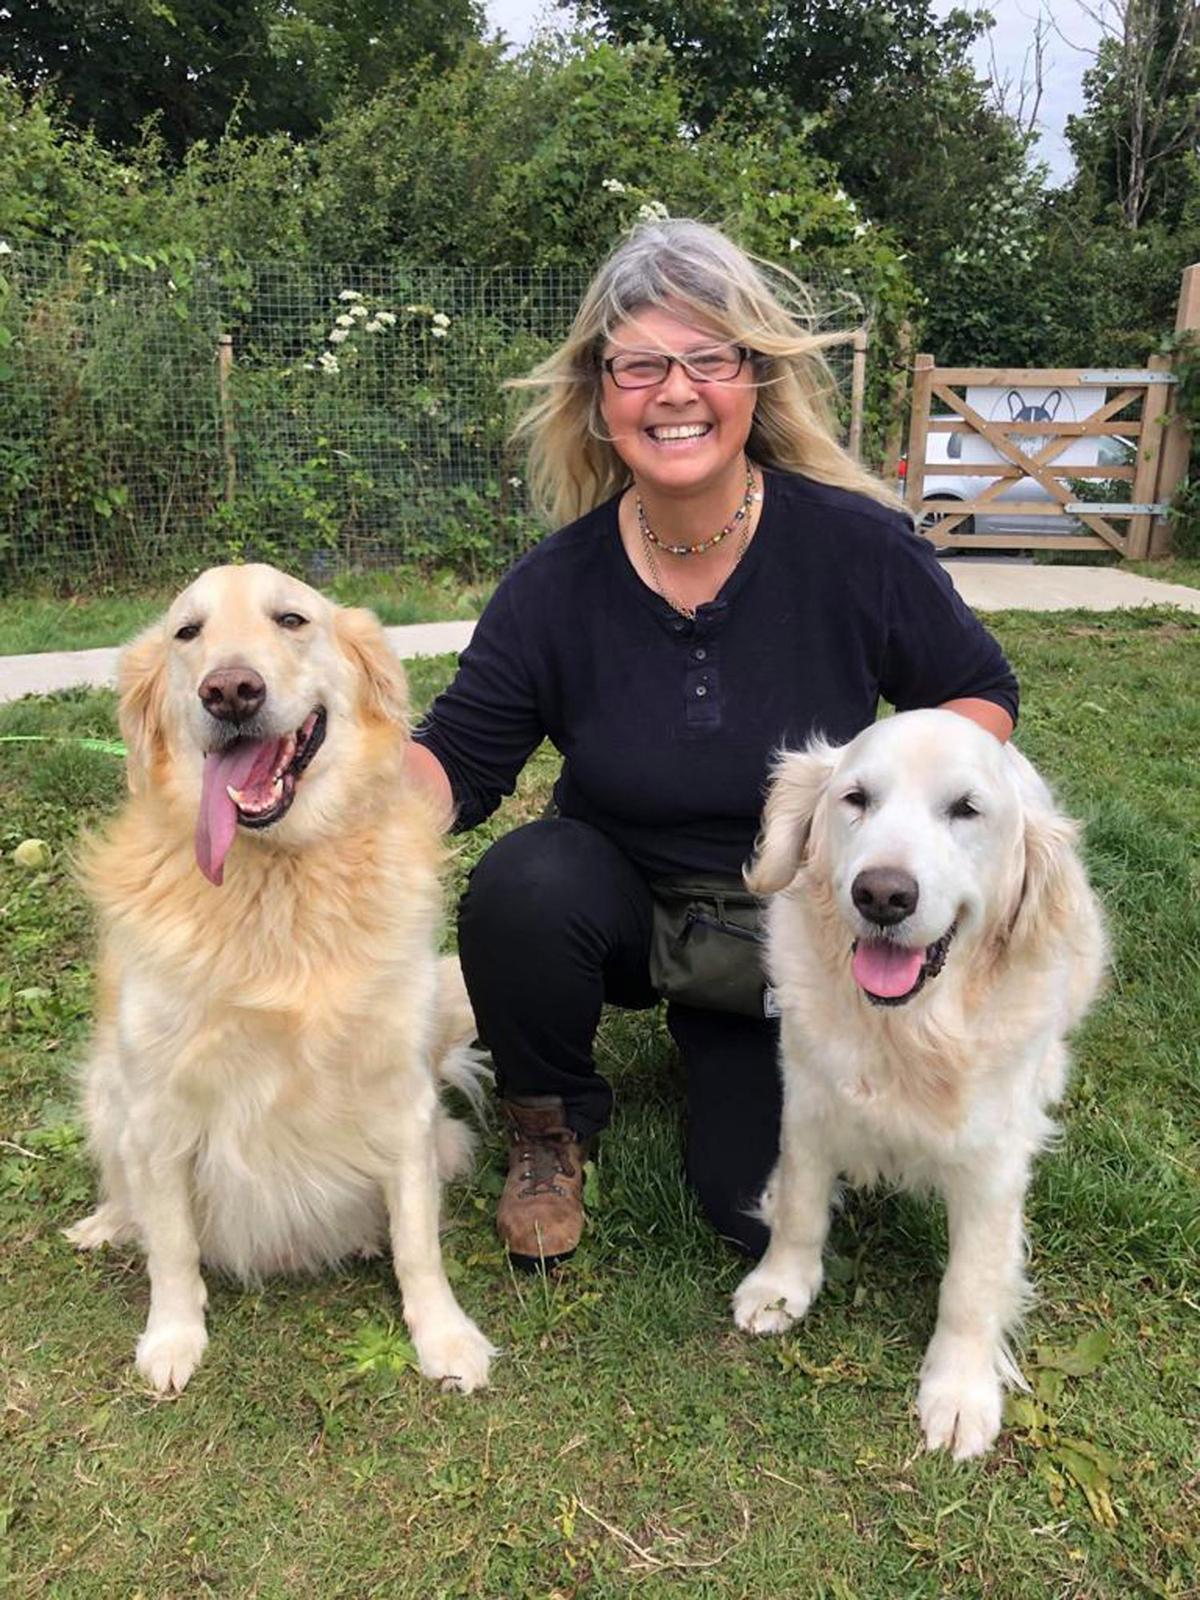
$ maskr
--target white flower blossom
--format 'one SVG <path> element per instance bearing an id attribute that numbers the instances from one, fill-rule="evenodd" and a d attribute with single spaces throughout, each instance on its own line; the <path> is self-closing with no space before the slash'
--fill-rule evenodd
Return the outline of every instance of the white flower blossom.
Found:
<path id="1" fill-rule="evenodd" d="M 397 319 L 396 315 L 392 312 L 384 310 L 376 313 L 376 320 L 385 326 L 390 327 L 396 323 Z"/>
<path id="2" fill-rule="evenodd" d="M 349 307 L 349 315 L 353 318 L 367 318 L 370 314 L 368 308 L 365 304 L 356 302 Z"/>
<path id="3" fill-rule="evenodd" d="M 351 289 L 343 289 L 339 293 L 337 298 L 342 301 L 357 301 L 363 298 L 362 294 L 358 291 Z"/>
<path id="4" fill-rule="evenodd" d="M 638 219 L 645 222 L 651 222 L 663 220 L 669 217 L 669 210 L 663 202 L 656 200 L 638 206 Z"/>
<path id="5" fill-rule="evenodd" d="M 330 343 L 339 344 L 345 341 L 349 335 L 349 329 L 341 327 L 335 327 L 329 332 L 328 339 Z"/>
<path id="6" fill-rule="evenodd" d="M 8 255 L 13 253 L 11 245 L 5 240 L 0 240 L 0 255 Z"/>
<path id="7" fill-rule="evenodd" d="M 610 177 L 602 180 L 601 187 L 613 194 L 623 194 L 627 192 L 626 185 L 619 179 Z"/>
<path id="8" fill-rule="evenodd" d="M 318 363 L 321 369 L 327 374 L 335 374 L 341 371 L 337 354 L 330 352 L 323 352 L 318 358 Z"/>
<path id="9" fill-rule="evenodd" d="M 354 326 L 354 319 L 349 313 L 342 313 L 336 319 L 336 326 L 348 329 Z"/>
<path id="10" fill-rule="evenodd" d="M 431 330 L 433 338 L 447 338 L 447 331 L 444 327 L 434 326 Z"/>
<path id="11" fill-rule="evenodd" d="M 515 489 L 518 489 L 522 487 L 523 481 L 520 477 L 515 475 L 509 477 L 507 481 L 510 486 Z"/>
<path id="12" fill-rule="evenodd" d="M 442 312 L 434 313 L 431 319 L 432 325 L 436 328 L 447 329 L 450 324 L 450 319 L 448 315 Z"/>
<path id="13" fill-rule="evenodd" d="M 793 236 L 789 238 L 789 251 L 794 252 L 800 248 L 801 248 L 801 240 Z"/>
<path id="14" fill-rule="evenodd" d="M 364 323 L 365 331 L 372 333 L 380 331 L 383 325 L 378 318 L 373 318 Z"/>

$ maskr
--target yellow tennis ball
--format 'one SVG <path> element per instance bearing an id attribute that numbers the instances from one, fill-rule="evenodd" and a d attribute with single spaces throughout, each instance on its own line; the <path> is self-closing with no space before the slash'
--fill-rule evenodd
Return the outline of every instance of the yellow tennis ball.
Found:
<path id="1" fill-rule="evenodd" d="M 17 865 L 32 871 L 42 870 L 49 866 L 51 855 L 50 846 L 43 840 L 34 838 L 23 840 L 12 852 L 12 859 Z"/>

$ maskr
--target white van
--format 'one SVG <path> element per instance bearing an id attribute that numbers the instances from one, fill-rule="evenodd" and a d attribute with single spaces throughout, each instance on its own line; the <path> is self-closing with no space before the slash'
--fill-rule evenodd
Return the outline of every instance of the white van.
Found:
<path id="1" fill-rule="evenodd" d="M 996 481 L 997 474 L 986 471 L 989 464 L 1007 464 L 986 438 L 974 432 L 930 432 L 927 436 L 925 473 L 919 525 L 926 530 L 935 524 L 944 502 L 971 502 Z M 990 423 L 1083 420 L 1103 405 L 1108 391 L 1101 388 L 1038 388 L 1027 386 L 1000 388 L 968 386 L 965 395 L 968 405 Z M 1076 519 L 1052 513 L 1015 515 L 1006 508 L 1015 503 L 1054 503 L 1045 488 L 1034 478 L 1013 479 L 989 502 L 988 509 L 961 520 L 946 536 L 978 534 L 1068 534 L 1086 531 Z M 1071 466 L 1131 466 L 1137 454 L 1133 442 L 1120 436 L 1091 435 L 1070 439 L 1053 462 L 1055 475 L 1069 479 Z M 1053 435 L 1012 435 L 1013 444 L 1031 457 L 1045 448 Z M 1104 498 L 1112 479 L 1092 478 L 1078 498 L 1097 500 Z M 939 474 L 938 467 L 949 462 L 979 464 L 979 474 Z"/>

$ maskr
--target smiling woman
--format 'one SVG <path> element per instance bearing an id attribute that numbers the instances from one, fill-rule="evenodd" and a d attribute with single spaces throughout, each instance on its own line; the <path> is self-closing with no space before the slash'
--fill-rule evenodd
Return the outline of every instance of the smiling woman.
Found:
<path id="1" fill-rule="evenodd" d="M 451 683 L 417 732 L 411 763 L 466 829 L 488 816 L 545 737 L 564 757 L 550 816 L 500 839 L 476 867 L 460 910 L 459 949 L 482 1037 L 491 1048 L 512 1146 L 497 1226 L 518 1265 L 551 1265 L 573 1252 L 582 1234 L 582 1168 L 591 1138 L 609 1121 L 612 1093 L 595 1069 L 591 1045 L 603 1002 L 645 1008 L 662 999 L 688 1075 L 688 1175 L 717 1230 L 747 1251 L 762 1251 L 768 1230 L 753 1212 L 778 1150 L 777 1032 L 758 959 L 754 901 L 742 884 L 775 751 L 804 743 L 815 731 L 845 741 L 873 722 L 881 696 L 900 708 L 948 704 L 1006 736 L 1016 711 L 1016 684 L 998 648 L 961 601 L 890 491 L 848 455 L 834 435 L 825 347 L 840 335 L 814 332 L 796 280 L 753 261 L 714 228 L 670 219 L 638 227 L 599 269 L 562 347 L 520 384 L 531 399 L 516 434 L 528 447 L 532 489 L 559 529 L 520 562 L 498 588 Z"/>

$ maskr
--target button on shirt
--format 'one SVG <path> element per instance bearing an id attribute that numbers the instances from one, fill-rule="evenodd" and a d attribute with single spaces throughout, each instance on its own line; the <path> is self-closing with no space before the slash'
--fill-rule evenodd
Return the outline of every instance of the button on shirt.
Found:
<path id="1" fill-rule="evenodd" d="M 873 722 L 881 697 L 902 711 L 966 696 L 992 700 L 1016 718 L 1017 683 L 999 647 L 955 592 L 929 544 L 913 533 L 905 517 L 866 497 L 789 474 L 767 472 L 759 529 L 716 599 L 685 620 L 638 578 L 621 544 L 615 498 L 544 540 L 516 564 L 497 589 L 460 660 L 458 673 L 414 735 L 437 755 L 451 782 L 460 830 L 489 816 L 540 742 L 548 737 L 565 759 L 555 793 L 559 811 L 602 829 L 650 876 L 740 871 L 753 846 L 773 752 L 801 746 L 813 732 L 842 743 Z"/>

